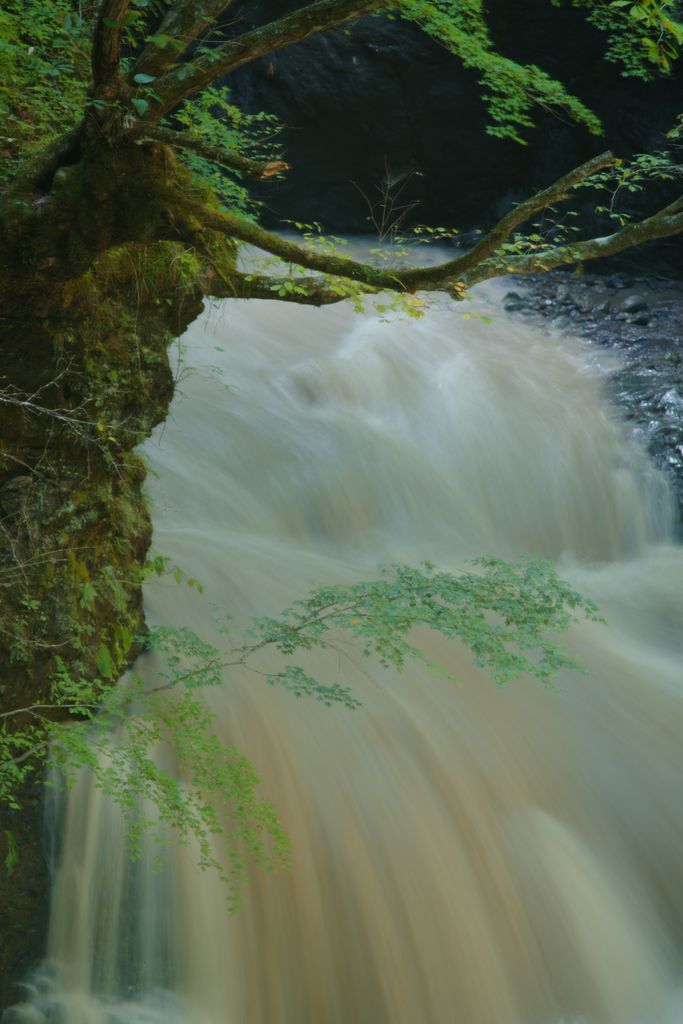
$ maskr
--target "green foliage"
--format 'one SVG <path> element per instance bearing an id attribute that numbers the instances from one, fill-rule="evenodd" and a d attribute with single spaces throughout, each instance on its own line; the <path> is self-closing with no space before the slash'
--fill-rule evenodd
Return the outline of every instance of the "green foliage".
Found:
<path id="1" fill-rule="evenodd" d="M 87 107 L 92 33 L 98 5 L 91 0 L 4 0 L 0 16 L 0 151 L 3 166 L 0 172 L 0 187 L 9 181 L 18 160 L 80 121 Z M 536 107 L 558 109 L 596 134 L 602 130 L 598 118 L 564 86 L 535 65 L 521 65 L 497 51 L 490 38 L 484 0 L 399 0 L 396 9 L 401 16 L 417 23 L 479 75 L 491 119 L 489 133 L 524 143 L 524 130 L 532 126 Z M 567 1 L 586 11 L 586 19 L 607 35 L 607 59 L 620 63 L 625 74 L 645 78 L 657 71 L 667 73 L 679 55 L 683 38 L 681 4 L 674 0 L 550 0 L 556 7 Z M 246 115 L 233 104 L 226 89 L 212 84 L 175 111 L 172 120 L 209 144 L 259 159 L 274 159 L 273 138 L 277 123 L 270 114 Z M 121 61 L 125 74 L 145 43 L 183 48 L 167 35 L 149 33 L 169 6 L 160 0 L 134 0 L 121 23 L 129 56 Z M 197 175 L 213 189 L 226 207 L 247 212 L 255 209 L 246 184 L 236 172 L 226 172 L 200 156 L 183 156 Z M 157 97 L 155 76 L 140 70 L 131 79 L 137 90 L 130 100 L 132 112 L 142 119 Z M 227 31 L 215 24 L 191 52 L 190 60 L 215 55 Z M 180 57 L 175 70 L 181 79 L 191 64 Z"/>
<path id="2" fill-rule="evenodd" d="M 482 0 L 400 0 L 399 9 L 403 16 L 418 23 L 420 27 L 461 59 L 465 66 L 479 73 L 492 123 L 486 131 L 492 135 L 525 143 L 519 129 L 533 127 L 533 110 L 539 105 L 563 110 L 595 135 L 602 131 L 599 119 L 577 98 L 569 93 L 563 85 L 534 65 L 521 65 L 495 51 L 489 36 Z"/>
<path id="3" fill-rule="evenodd" d="M 683 121 L 680 117 L 677 123 L 668 134 L 669 147 L 652 153 L 638 154 L 629 160 L 619 160 L 609 167 L 594 174 L 578 183 L 575 187 L 583 190 L 590 189 L 598 194 L 600 201 L 596 203 L 595 210 L 622 227 L 633 219 L 633 214 L 627 203 L 634 194 L 642 193 L 649 183 L 661 181 L 683 181 L 683 165 L 679 162 L 675 149 L 683 133 Z"/>
<path id="4" fill-rule="evenodd" d="M 547 683 L 560 669 L 578 667 L 551 638 L 551 634 L 566 630 L 577 611 L 594 620 L 599 618 L 596 606 L 569 588 L 557 575 L 549 562 L 532 560 L 516 565 L 494 558 L 481 558 L 472 563 L 480 571 L 459 573 L 439 572 L 429 562 L 418 568 L 396 565 L 384 570 L 380 580 L 322 589 L 282 612 L 278 619 L 258 619 L 248 634 L 258 646 L 272 645 L 282 654 L 289 657 L 297 651 L 329 646 L 335 630 L 345 630 L 358 641 L 364 657 L 376 656 L 383 667 L 402 671 L 408 657 L 428 662 L 420 648 L 409 639 L 415 629 L 428 628 L 448 638 L 461 640 L 475 655 L 475 665 L 488 671 L 500 686 L 525 673 Z M 331 702 L 327 690 L 315 695 L 326 703 Z M 348 702 L 340 695 L 339 702 Z"/>
<path id="5" fill-rule="evenodd" d="M 68 0 L 4 0 L 0 9 L 0 188 L 10 180 L 18 161 L 43 146 L 49 139 L 74 126 L 82 118 L 90 74 L 90 48 L 92 4 L 86 3 L 77 6 Z"/>
<path id="6" fill-rule="evenodd" d="M 73 702 L 68 710 L 89 724 L 52 729 L 52 760 L 69 786 L 83 768 L 89 769 L 98 788 L 117 805 L 123 814 L 128 848 L 133 859 L 138 859 L 150 843 L 161 852 L 171 840 L 183 847 L 194 843 L 200 868 L 215 870 L 226 884 L 229 909 L 236 910 L 247 861 L 251 861 L 268 871 L 287 861 L 289 842 L 271 805 L 257 798 L 258 778 L 250 762 L 233 747 L 224 746 L 214 732 L 214 716 L 206 702 L 192 693 L 194 679 L 173 669 L 167 684 L 174 692 L 165 693 L 165 683 L 150 693 L 140 678 L 105 691 L 98 706 L 90 704 L 92 685 L 82 680 L 75 683 L 63 672 L 58 682 L 58 695 Z M 202 659 L 204 652 L 189 638 L 187 658 Z M 157 755 L 166 750 L 173 767 L 166 767 L 168 759 Z M 187 637 L 173 641 L 179 650 Z"/>
<path id="7" fill-rule="evenodd" d="M 5 838 L 6 852 L 4 860 L 5 870 L 9 878 L 13 873 L 15 868 L 19 862 L 19 853 L 14 835 L 10 830 L 5 830 Z"/>
<path id="8" fill-rule="evenodd" d="M 675 61 L 679 58 L 683 41 L 683 10 L 678 0 L 583 0 L 571 0 L 572 6 L 586 9 L 588 22 L 607 34 L 608 40 L 606 56 L 608 60 L 621 65 L 626 76 L 647 79 L 652 77 L 653 71 L 669 74 Z M 551 0 L 557 7 L 564 0 Z"/>
<path id="9" fill-rule="evenodd" d="M 360 702 L 342 681 L 318 681 L 292 658 L 313 650 L 337 650 L 338 637 L 348 635 L 365 657 L 375 657 L 383 667 L 400 671 L 414 658 L 452 679 L 446 668 L 431 663 L 419 646 L 420 631 L 427 629 L 468 646 L 476 665 L 487 671 L 500 686 L 525 673 L 548 685 L 560 669 L 577 669 L 576 663 L 553 638 L 580 615 L 601 622 L 595 605 L 567 587 L 547 561 L 529 561 L 516 565 L 492 557 L 473 562 L 474 571 L 442 572 L 427 562 L 418 568 L 398 565 L 385 569 L 378 580 L 318 589 L 277 616 L 256 619 L 240 644 L 220 650 L 187 628 L 154 627 L 146 638 L 147 649 L 158 652 L 164 664 L 153 687 L 136 675 L 112 689 L 107 679 L 74 678 L 59 659 L 49 701 L 0 714 L 0 800 L 18 809 L 20 787 L 50 755 L 69 786 L 83 768 L 91 771 L 96 785 L 122 809 L 131 856 L 140 857 L 147 842 L 195 844 L 201 867 L 216 870 L 227 885 L 229 906 L 235 910 L 248 860 L 270 870 L 287 860 L 289 845 L 273 807 L 257 798 L 258 779 L 249 761 L 233 747 L 224 747 L 214 732 L 214 716 L 203 693 L 222 684 L 225 672 L 240 666 L 298 698 L 312 698 L 328 706 L 359 707 Z M 260 652 L 276 651 L 285 662 L 278 671 L 259 667 Z M 151 575 L 174 570 L 165 558 L 150 562 Z M 227 856 L 216 853 L 215 838 Z"/>
<path id="10" fill-rule="evenodd" d="M 278 160 L 280 156 L 273 141 L 280 127 L 277 117 L 264 112 L 253 115 L 247 114 L 231 102 L 229 89 L 223 86 L 210 86 L 201 92 L 197 98 L 187 102 L 174 115 L 173 120 L 196 138 L 222 151 L 264 161 Z M 222 169 L 200 156 L 183 154 L 182 158 L 201 181 L 209 186 L 225 208 L 244 213 L 254 213 L 258 205 L 250 194 L 247 182 L 239 172 Z"/>

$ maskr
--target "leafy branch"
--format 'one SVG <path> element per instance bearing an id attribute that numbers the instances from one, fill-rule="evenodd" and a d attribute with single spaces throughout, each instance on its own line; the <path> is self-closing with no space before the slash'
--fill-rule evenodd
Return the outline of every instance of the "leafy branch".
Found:
<path id="1" fill-rule="evenodd" d="M 220 686 L 231 670 L 244 669 L 299 698 L 311 698 L 329 706 L 358 709 L 360 702 L 343 680 L 317 680 L 292 658 L 316 650 L 338 650 L 338 637 L 348 635 L 365 658 L 375 658 L 383 668 L 401 672 L 415 658 L 452 680 L 447 666 L 434 664 L 419 646 L 425 629 L 465 644 L 474 656 L 474 662 L 501 686 L 526 673 L 548 686 L 559 671 L 579 667 L 553 636 L 566 630 L 579 615 L 601 622 L 596 606 L 562 582 L 549 562 L 532 560 L 516 565 L 491 557 L 475 561 L 472 571 L 443 572 L 426 562 L 418 568 L 401 565 L 386 568 L 378 580 L 317 589 L 275 617 L 256 618 L 241 642 L 221 650 L 187 628 L 153 627 L 144 641 L 148 650 L 157 652 L 164 661 L 155 686 L 136 675 L 111 689 L 104 680 L 74 679 L 59 658 L 50 700 L 9 709 L 0 714 L 0 799 L 18 809 L 21 787 L 47 759 L 48 751 L 70 785 L 84 767 L 93 773 L 95 784 L 122 809 L 132 856 L 140 856 L 147 841 L 166 842 L 171 833 L 180 844 L 196 843 L 201 867 L 215 869 L 226 883 L 230 908 L 236 908 L 247 860 L 254 860 L 270 869 L 287 859 L 289 845 L 273 808 L 256 797 L 258 779 L 248 760 L 232 747 L 224 747 L 214 732 L 214 716 L 202 692 Z M 267 669 L 258 656 L 270 650 L 286 660 L 283 668 Z M 168 572 L 167 559 L 156 559 L 151 571 Z M 228 848 L 227 862 L 216 853 L 215 838 Z M 159 746 L 169 751 L 166 758 L 155 756 Z"/>

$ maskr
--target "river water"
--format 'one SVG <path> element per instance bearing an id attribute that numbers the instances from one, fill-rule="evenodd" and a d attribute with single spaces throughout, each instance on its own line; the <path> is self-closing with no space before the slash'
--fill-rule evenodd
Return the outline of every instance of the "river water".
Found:
<path id="1" fill-rule="evenodd" d="M 181 381 L 170 419 L 147 446 L 157 549 L 203 582 L 205 594 L 159 581 L 147 587 L 149 620 L 188 625 L 219 644 L 209 612 L 214 602 L 241 622 L 281 609 L 315 584 L 374 578 L 380 563 L 432 561 L 451 569 L 480 554 L 553 556 L 564 576 L 600 606 L 609 624 L 580 622 L 570 630 L 570 648 L 588 672 L 563 674 L 555 693 L 526 678 L 500 689 L 455 645 L 430 640 L 429 654 L 448 662 L 458 686 L 415 666 L 398 675 L 367 663 L 352 650 L 315 663 L 316 674 L 349 684 L 364 706 L 354 712 L 296 700 L 242 671 L 210 694 L 222 737 L 250 757 L 294 844 L 291 869 L 270 875 L 254 869 L 238 915 L 228 915 L 221 881 L 197 868 L 191 848 L 169 854 L 164 871 L 127 863 L 119 818 L 84 778 L 58 815 L 61 853 L 56 870 L 47 962 L 11 1021 L 80 1024 L 666 1024 L 683 1021 L 683 798 L 683 551 L 673 543 L 672 504 L 665 482 L 623 430 L 601 391 L 609 367 L 576 341 L 555 339 L 499 315 L 499 292 L 492 287 L 465 305 L 443 301 L 416 323 L 385 322 L 380 314 L 231 300 L 211 309 L 181 340 Z"/>

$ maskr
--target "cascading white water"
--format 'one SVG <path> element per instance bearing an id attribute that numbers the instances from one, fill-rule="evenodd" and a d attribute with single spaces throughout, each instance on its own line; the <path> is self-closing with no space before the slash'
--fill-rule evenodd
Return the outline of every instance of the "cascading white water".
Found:
<path id="1" fill-rule="evenodd" d="M 683 551 L 674 545 L 667 485 L 607 410 L 589 351 L 496 316 L 496 291 L 484 291 L 468 306 L 445 304 L 414 324 L 384 323 L 378 315 L 230 301 L 209 312 L 183 339 L 184 359 L 197 370 L 184 378 L 170 418 L 146 450 L 158 477 L 151 480 L 156 547 L 203 581 L 205 598 L 186 589 L 150 584 L 147 609 L 151 620 L 188 625 L 217 643 L 207 609 L 213 601 L 242 621 L 279 610 L 316 584 L 374 577 L 379 563 L 432 561 L 450 569 L 479 554 L 554 556 L 577 588 L 600 603 L 609 625 L 583 623 L 571 629 L 571 648 L 588 673 L 562 676 L 558 694 L 526 679 L 500 691 L 460 649 L 433 639 L 429 652 L 447 659 L 462 684 L 456 687 L 416 666 L 399 675 L 321 656 L 317 669 L 351 685 L 364 706 L 355 713 L 294 700 L 240 671 L 210 694 L 223 737 L 251 757 L 294 842 L 293 867 L 273 877 L 255 871 L 238 917 L 228 917 L 220 881 L 196 869 L 191 850 L 174 851 L 161 875 L 148 863 L 128 864 L 118 816 L 85 777 L 67 797 L 46 967 L 14 1021 L 83 1024 L 564 1024 L 670 1024 L 683 1018 L 677 1002 L 683 933 L 683 672 Z"/>

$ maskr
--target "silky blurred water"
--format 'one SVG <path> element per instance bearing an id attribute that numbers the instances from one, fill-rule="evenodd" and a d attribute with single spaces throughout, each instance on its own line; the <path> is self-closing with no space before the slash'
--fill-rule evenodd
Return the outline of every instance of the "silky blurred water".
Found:
<path id="1" fill-rule="evenodd" d="M 399 675 L 378 669 L 349 648 L 343 658 L 321 655 L 307 663 L 318 677 L 351 685 L 364 706 L 355 712 L 295 700 L 240 670 L 210 695 L 224 739 L 251 757 L 294 842 L 292 869 L 272 876 L 255 871 L 238 916 L 228 917 L 220 881 L 197 869 L 192 850 L 174 850 L 161 874 L 147 861 L 128 863 L 118 815 L 84 777 L 65 802 L 47 962 L 13 1021 L 60 1021 L 76 1024 L 666 1024 L 683 1020 L 679 996 L 683 919 L 683 672 L 683 555 L 672 539 L 672 505 L 665 481 L 628 437 L 601 393 L 602 368 L 584 348 L 498 316 L 497 291 L 484 289 L 468 304 L 441 303 L 418 322 L 384 322 L 379 314 L 230 300 L 209 310 L 181 341 L 181 380 L 170 418 L 147 446 L 156 548 L 204 582 L 205 596 L 160 582 L 147 587 L 150 620 L 190 626 L 220 645 L 209 610 L 213 602 L 241 623 L 284 607 L 315 584 L 373 578 L 380 563 L 431 561 L 451 569 L 480 554 L 551 556 L 576 587 L 598 602 L 609 624 L 580 623 L 571 629 L 570 647 L 587 672 L 564 674 L 555 693 L 525 678 L 500 690 L 454 644 L 429 639 L 429 654 L 446 662 L 461 682 L 458 687 L 416 666 Z"/>

